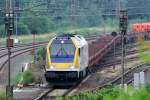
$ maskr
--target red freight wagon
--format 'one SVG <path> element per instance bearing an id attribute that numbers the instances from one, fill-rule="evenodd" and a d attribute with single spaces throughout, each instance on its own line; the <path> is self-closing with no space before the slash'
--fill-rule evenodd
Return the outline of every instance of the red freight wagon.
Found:
<path id="1" fill-rule="evenodd" d="M 148 32 L 146 31 L 150 30 L 150 22 L 145 22 L 147 23 L 138 23 L 132 24 L 131 29 L 133 33 L 142 32 Z"/>
<path id="2" fill-rule="evenodd" d="M 98 61 L 102 59 L 112 48 L 114 44 L 115 41 L 115 43 L 120 42 L 120 36 L 113 37 L 112 35 L 105 35 L 103 36 L 98 37 L 95 41 L 88 41 L 89 49 L 89 66 L 93 65 L 94 64 L 98 63 Z"/>
<path id="3" fill-rule="evenodd" d="M 150 22 L 147 22 L 143 23 L 136 23 L 132 24 L 131 29 L 133 37 L 134 36 L 138 36 L 143 37 L 147 36 L 149 39 L 150 35 Z"/>

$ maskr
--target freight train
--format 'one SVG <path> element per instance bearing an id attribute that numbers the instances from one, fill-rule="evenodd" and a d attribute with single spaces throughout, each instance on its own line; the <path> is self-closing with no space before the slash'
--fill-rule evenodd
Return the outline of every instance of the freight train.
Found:
<path id="1" fill-rule="evenodd" d="M 91 40 L 87 40 L 82 36 L 74 34 L 62 34 L 64 35 L 57 36 L 49 41 L 49 42 L 46 49 L 46 65 L 45 67 L 46 71 L 45 73 L 46 81 L 54 85 L 62 85 L 73 84 L 78 82 L 83 79 L 87 75 L 88 71 L 88 68 L 91 67 L 96 64 L 113 48 L 114 44 L 120 43 L 120 36 L 118 35 L 112 34 L 111 36 L 110 34 L 98 36 L 95 39 Z"/>

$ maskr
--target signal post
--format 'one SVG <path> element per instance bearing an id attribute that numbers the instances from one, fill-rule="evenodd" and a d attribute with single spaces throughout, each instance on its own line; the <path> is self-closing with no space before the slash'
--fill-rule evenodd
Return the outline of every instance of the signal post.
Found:
<path id="1" fill-rule="evenodd" d="M 6 87 L 6 100 L 13 100 L 13 85 L 12 87 L 11 82 L 10 75 L 11 77 L 11 72 L 10 69 L 11 71 L 10 64 L 11 50 L 11 49 L 13 46 L 13 39 L 11 37 L 12 33 L 13 35 L 14 25 L 14 19 L 13 21 L 14 17 L 14 16 L 12 8 L 12 1 L 10 0 L 6 0 L 5 9 L 5 21 L 4 19 L 5 23 L 5 31 L 7 35 L 6 46 L 7 44 L 8 54 L 8 83 Z"/>
<path id="2" fill-rule="evenodd" d="M 127 26 L 128 24 L 127 19 L 128 21 L 127 11 L 125 10 L 120 10 L 120 26 L 119 24 L 121 38 L 122 44 L 122 58 L 121 62 L 122 70 L 122 76 L 121 83 L 123 87 L 124 83 L 124 74 L 125 60 L 125 48 L 126 38 L 125 38 L 127 31 Z"/>

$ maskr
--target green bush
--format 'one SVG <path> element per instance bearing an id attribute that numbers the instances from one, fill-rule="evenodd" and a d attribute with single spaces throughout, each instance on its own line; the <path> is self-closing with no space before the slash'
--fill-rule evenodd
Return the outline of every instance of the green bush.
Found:
<path id="1" fill-rule="evenodd" d="M 15 85 L 19 83 L 24 84 L 29 84 L 35 82 L 36 79 L 31 69 L 29 69 L 21 73 L 18 73 L 15 77 L 11 78 L 13 79 L 13 84 Z"/>
<path id="2" fill-rule="evenodd" d="M 33 73 L 29 68 L 27 71 L 23 72 L 22 79 L 23 77 L 23 79 L 22 83 L 25 84 L 29 84 L 34 82 L 35 81 L 35 77 Z"/>

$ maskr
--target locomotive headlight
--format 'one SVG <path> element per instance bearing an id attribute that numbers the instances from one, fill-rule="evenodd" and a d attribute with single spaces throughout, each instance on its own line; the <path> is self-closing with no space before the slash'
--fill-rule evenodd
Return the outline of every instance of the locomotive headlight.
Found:
<path id="1" fill-rule="evenodd" d="M 76 66 L 71 66 L 70 69 L 74 69 L 75 67 Z"/>
<path id="2" fill-rule="evenodd" d="M 54 66 L 50 66 L 50 69 L 54 69 Z"/>
<path id="3" fill-rule="evenodd" d="M 64 41 L 62 39 L 61 44 L 64 44 Z"/>

